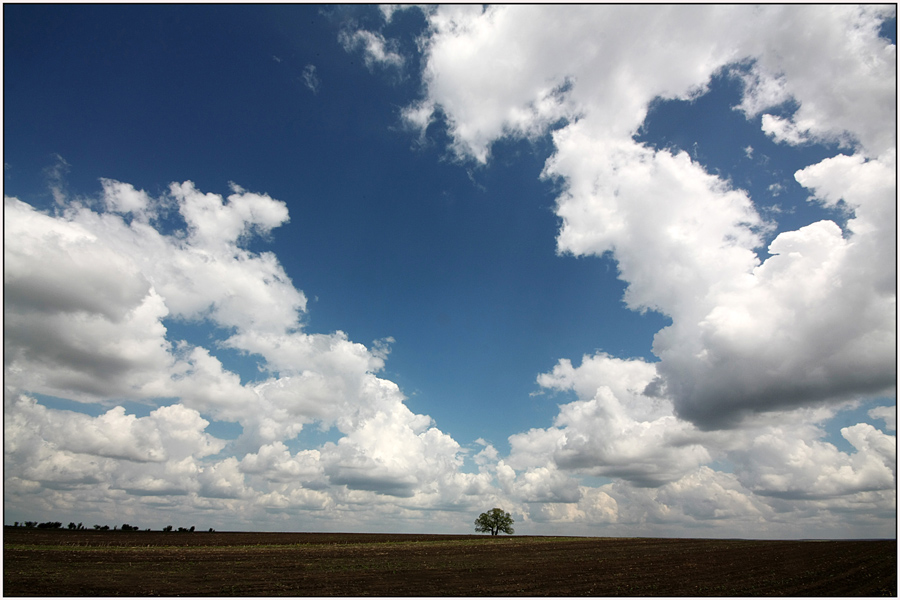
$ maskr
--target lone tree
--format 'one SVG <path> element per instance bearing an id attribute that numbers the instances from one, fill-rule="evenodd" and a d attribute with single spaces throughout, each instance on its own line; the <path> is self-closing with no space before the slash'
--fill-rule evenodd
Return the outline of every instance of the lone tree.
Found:
<path id="1" fill-rule="evenodd" d="M 514 521 L 510 514 L 499 508 L 493 508 L 493 509 L 480 515 L 475 521 L 475 528 L 476 532 L 490 532 L 493 537 L 500 532 L 508 534 L 514 534 L 514 530 L 512 526 Z"/>

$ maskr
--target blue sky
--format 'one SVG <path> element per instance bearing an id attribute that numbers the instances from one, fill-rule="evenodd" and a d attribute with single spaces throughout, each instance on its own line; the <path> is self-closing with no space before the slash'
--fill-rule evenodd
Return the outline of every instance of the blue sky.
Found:
<path id="1" fill-rule="evenodd" d="M 162 526 L 180 518 L 219 529 L 466 532 L 477 513 L 499 504 L 512 512 L 522 533 L 779 537 L 889 537 L 895 534 L 895 18 L 892 7 L 451 7 L 398 9 L 369 6 L 6 5 L 4 9 L 5 326 L 5 521 L 58 519 Z"/>

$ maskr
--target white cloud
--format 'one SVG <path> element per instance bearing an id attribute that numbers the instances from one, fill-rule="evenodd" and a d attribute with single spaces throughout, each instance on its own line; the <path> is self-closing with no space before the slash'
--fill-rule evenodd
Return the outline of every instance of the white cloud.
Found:
<path id="1" fill-rule="evenodd" d="M 416 113 L 423 123 L 422 108 L 441 109 L 446 116 L 457 153 L 485 162 L 491 142 L 505 135 L 538 135 L 560 119 L 587 119 L 594 134 L 602 139 L 630 138 L 644 119 L 649 101 L 656 97 L 688 97 L 698 92 L 715 69 L 736 57 L 716 36 L 726 31 L 731 38 L 749 35 L 749 8 L 733 10 L 706 7 L 614 6 L 489 6 L 444 6 L 427 13 L 430 29 L 425 45 L 427 62 L 423 76 L 427 94 Z M 649 48 L 644 39 L 665 40 Z"/>
<path id="2" fill-rule="evenodd" d="M 879 406 L 867 412 L 870 417 L 883 420 L 885 424 L 885 428 L 890 431 L 896 431 L 896 406 Z"/>
<path id="3" fill-rule="evenodd" d="M 704 307 L 698 300 L 715 288 L 726 288 L 739 284 L 740 276 L 758 264 L 753 249 L 761 242 L 753 228 L 763 225 L 746 193 L 731 189 L 719 179 L 706 173 L 684 153 L 673 155 L 666 151 L 655 152 L 631 142 L 609 142 L 595 137 L 579 122 L 555 133 L 554 140 L 558 152 L 545 164 L 545 176 L 563 176 L 567 182 L 567 190 L 557 200 L 557 213 L 563 220 L 557 240 L 558 248 L 576 255 L 614 253 L 622 279 L 629 283 L 624 297 L 628 306 L 635 310 L 651 309 L 671 316 L 676 320 L 697 318 Z"/>
<path id="4" fill-rule="evenodd" d="M 873 158 L 895 147 L 895 127 L 887 124 L 895 122 L 896 47 L 878 35 L 881 21 L 895 15 L 895 6 L 832 5 L 827 7 L 808 5 L 804 6 L 770 6 L 760 10 L 765 24 L 749 42 L 747 48 L 755 62 L 752 72 L 753 83 L 747 91 L 741 107 L 753 116 L 792 97 L 800 106 L 792 116 L 776 125 L 771 116 L 768 123 L 788 135 L 787 142 L 794 143 L 795 137 L 858 144 L 860 151 Z"/>
<path id="5" fill-rule="evenodd" d="M 568 360 L 562 360 L 550 373 L 541 375 L 537 380 L 542 386 L 553 389 L 574 391 L 579 399 L 561 406 L 552 428 L 536 429 L 509 437 L 512 451 L 507 462 L 517 469 L 550 463 L 566 470 L 590 475 L 621 478 L 641 486 L 657 486 L 677 478 L 711 459 L 707 450 L 697 443 L 695 434 L 689 425 L 674 418 L 670 401 L 644 395 L 643 391 L 657 375 L 654 365 L 638 360 L 623 360 L 600 354 L 591 357 L 585 356 L 580 367 L 573 367 Z"/>
<path id="6" fill-rule="evenodd" d="M 579 499 L 577 503 L 546 503 L 534 506 L 529 513 L 530 518 L 536 521 L 545 521 L 555 523 L 571 522 L 592 525 L 599 524 L 616 523 L 618 519 L 619 506 L 615 499 L 603 490 L 582 486 L 579 490 Z"/>
<path id="7" fill-rule="evenodd" d="M 126 415 L 122 407 L 116 407 L 97 417 L 66 411 L 48 409 L 25 395 L 13 396 L 7 394 L 5 401 L 6 421 L 4 431 L 5 468 L 7 475 L 22 481 L 31 481 L 50 488 L 79 489 L 87 485 L 126 490 L 131 494 L 142 495 L 170 494 L 181 495 L 188 493 L 190 486 L 183 473 L 195 474 L 201 470 L 199 460 L 221 450 L 226 444 L 204 432 L 208 423 L 197 412 L 176 404 L 158 408 L 145 417 Z"/>
<path id="8" fill-rule="evenodd" d="M 251 499 L 254 494 L 245 484 L 244 475 L 240 470 L 238 460 L 234 457 L 229 457 L 220 462 L 207 466 L 198 473 L 197 480 L 200 485 L 200 492 L 204 497 L 209 498 L 242 499 L 242 498 Z"/>
<path id="9" fill-rule="evenodd" d="M 256 233 L 266 233 L 288 221 L 288 211 L 284 202 L 275 200 L 264 194 L 249 193 L 235 184 L 231 184 L 233 194 L 228 197 L 225 203 L 219 194 L 199 192 L 190 180 L 181 184 L 175 183 L 170 184 L 170 192 L 179 206 L 180 211 L 188 226 L 189 242 L 211 252 L 234 252 L 233 244 Z"/>
<path id="10" fill-rule="evenodd" d="M 67 194 L 65 188 L 65 177 L 72 166 L 59 154 L 54 154 L 53 156 L 55 163 L 44 170 L 50 190 L 56 204 L 61 206 L 65 204 L 67 200 Z"/>
<path id="11" fill-rule="evenodd" d="M 363 53 L 366 66 L 371 70 L 376 66 L 392 68 L 399 68 L 403 66 L 405 60 L 380 33 L 360 29 L 355 31 L 342 31 L 339 36 L 339 40 L 347 52 L 351 52 L 361 49 Z"/>
<path id="12" fill-rule="evenodd" d="M 768 114 L 764 114 L 761 121 L 763 131 L 774 138 L 778 142 L 784 142 L 793 145 L 798 145 L 809 141 L 809 137 L 806 133 L 807 129 L 803 129 L 791 120 Z"/>
<path id="13" fill-rule="evenodd" d="M 322 481 L 323 475 L 319 450 L 303 450 L 292 455 L 283 442 L 277 441 L 272 443 L 261 446 L 256 453 L 248 453 L 241 459 L 240 468 L 244 473 L 253 474 L 259 474 L 271 481 L 309 483 Z"/>
<path id="14" fill-rule="evenodd" d="M 841 532 L 844 505 L 869 502 L 879 514 L 891 507 L 896 472 L 895 438 L 863 423 L 844 428 L 840 433 L 855 449 L 845 453 L 823 440 L 824 432 L 819 425 L 832 418 L 837 409 L 803 409 L 762 415 L 746 421 L 740 430 L 701 432 L 674 416 L 672 402 L 640 393 L 655 374 L 654 365 L 638 360 L 625 361 L 602 354 L 584 358 L 579 367 L 564 359 L 549 373 L 539 375 L 538 382 L 546 388 L 574 392 L 579 399 L 561 406 L 553 427 L 512 435 L 504 490 L 525 502 L 533 503 L 527 511 L 534 521 L 562 524 L 577 522 L 612 523 L 633 534 L 634 528 L 664 534 L 668 527 L 702 527 L 776 537 L 786 534 L 775 526 L 781 513 L 803 510 L 807 518 L 834 532 Z M 617 508 L 614 519 L 610 510 L 589 516 L 582 509 L 584 490 L 581 499 L 548 494 L 550 481 L 564 482 L 569 477 L 588 474 L 614 481 L 593 489 L 592 493 L 603 492 Z M 713 470 L 719 460 L 735 473 Z M 541 474 L 543 487 L 533 484 Z"/>
<path id="15" fill-rule="evenodd" d="M 417 493 L 429 494 L 431 484 L 440 486 L 445 481 L 452 486 L 454 476 L 462 465 L 459 443 L 433 426 L 429 417 L 412 413 L 402 402 L 403 397 L 394 383 L 383 380 L 374 380 L 368 384 L 372 391 L 369 397 L 378 404 L 349 418 L 343 415 L 338 421 L 338 427 L 347 434 L 336 443 L 326 443 L 321 449 L 324 472 L 333 484 L 346 486 L 352 490 L 365 490 L 398 497 L 412 497 Z"/>
<path id="16" fill-rule="evenodd" d="M 733 74 L 742 80 L 744 87 L 744 91 L 741 103 L 736 108 L 742 110 L 749 115 L 757 115 L 766 109 L 780 106 L 790 102 L 792 97 L 786 88 L 786 82 L 783 74 L 769 75 L 761 70 L 759 62 L 754 61 L 747 70 L 738 68 L 732 70 Z M 763 115 L 771 117 L 773 115 Z"/>
<path id="17" fill-rule="evenodd" d="M 124 214 L 131 213 L 138 217 L 144 217 L 144 214 L 151 205 L 152 201 L 148 194 L 142 190 L 135 190 L 133 186 L 105 178 L 100 178 L 104 189 L 104 199 L 106 203 L 107 210 Z"/>
<path id="18" fill-rule="evenodd" d="M 313 93 L 317 93 L 320 87 L 320 81 L 316 73 L 316 69 L 315 65 L 309 64 L 304 67 L 302 74 L 303 80 L 305 84 Z"/>
<path id="19" fill-rule="evenodd" d="M 671 507 L 678 506 L 685 516 L 704 522 L 728 519 L 730 522 L 747 519 L 757 521 L 765 509 L 743 489 L 735 476 L 729 473 L 718 472 L 704 466 L 696 471 L 662 487 L 657 496 L 658 502 Z"/>
<path id="20" fill-rule="evenodd" d="M 889 491 L 894 487 L 896 464 L 895 437 L 884 434 L 865 423 L 842 429 L 841 434 L 857 450 L 851 454 L 841 453 L 832 444 L 816 440 L 806 440 L 785 435 L 777 428 L 759 435 L 745 448 L 731 453 L 742 467 L 735 473 L 743 485 L 758 495 L 794 500 L 824 500 L 875 491 Z"/>
<path id="21" fill-rule="evenodd" d="M 853 450 L 845 453 L 826 441 L 822 426 L 843 402 L 892 391 L 895 363 L 894 48 L 877 37 L 877 24 L 891 7 L 659 6 L 440 6 L 426 9 L 424 97 L 404 110 L 404 117 L 423 132 L 435 118 L 445 118 L 458 158 L 488 162 L 492 143 L 506 136 L 534 138 L 551 131 L 555 150 L 542 175 L 560 181 L 558 250 L 576 255 L 613 253 L 627 287 L 625 301 L 631 309 L 660 311 L 673 320 L 653 341 L 659 363 L 595 354 L 575 366 L 566 358 L 537 379 L 542 388 L 576 396 L 562 405 L 552 425 L 512 435 L 508 457 L 487 442 L 470 458 L 477 473 L 464 472 L 466 451 L 427 416 L 409 410 L 399 386 L 381 377 L 388 351 L 352 342 L 344 332 L 309 333 L 302 330 L 306 301 L 272 253 L 248 251 L 248 242 L 289 222 L 285 203 L 232 185 L 228 198 L 176 182 L 158 199 L 126 183 L 104 179 L 101 201 L 66 204 L 61 168 L 50 174 L 61 212 L 52 217 L 10 197 L 5 200 L 5 501 L 9 511 L 82 511 L 87 515 L 142 515 L 162 526 L 175 515 L 226 514 L 228 527 L 296 527 L 382 530 L 461 522 L 458 512 L 502 505 L 537 527 L 602 527 L 611 533 L 683 533 L 688 526 L 726 535 L 783 537 L 786 533 L 867 536 L 895 519 L 896 438 L 861 422 L 840 431 Z M 709 173 L 686 154 L 652 150 L 633 141 L 654 98 L 696 98 L 723 67 L 740 74 L 746 85 L 739 109 L 785 143 L 841 141 L 847 152 L 796 172 L 814 202 L 846 211 L 848 223 L 817 222 L 776 237 L 764 262 L 757 257 L 765 224 L 747 193 Z M 339 39 L 348 51 L 362 51 L 368 66 L 402 67 L 398 46 L 378 32 L 344 31 Z M 215 354 L 222 349 L 253 355 L 265 380 L 244 383 Z M 164 319 L 205 326 L 223 338 L 204 347 L 173 338 Z M 28 394 L 46 394 L 105 405 L 97 417 L 46 408 Z M 212 419 L 240 423 L 243 433 L 227 444 L 206 431 Z M 337 441 L 302 448 L 302 434 L 311 427 L 334 428 Z M 120 403 L 165 403 L 142 418 L 127 413 Z M 160 224 L 177 211 L 186 226 L 166 235 Z M 870 410 L 893 431 L 894 406 Z"/>
<path id="22" fill-rule="evenodd" d="M 444 115 L 456 154 L 485 163 L 492 143 L 505 136 L 532 137 L 551 130 L 555 151 L 545 164 L 543 176 L 563 183 L 555 212 L 563 220 L 557 240 L 559 251 L 580 255 L 612 253 L 627 288 L 624 301 L 634 310 L 652 309 L 671 317 L 674 323 L 657 334 L 653 351 L 661 358 L 654 392 L 673 398 L 675 413 L 707 428 L 734 426 L 746 414 L 881 392 L 893 386 L 894 340 L 893 250 L 894 144 L 894 47 L 877 34 L 881 21 L 894 12 L 890 7 L 630 6 L 539 7 L 440 7 L 426 13 L 430 28 L 425 43 L 424 98 L 407 108 L 406 119 L 423 129 L 438 114 Z M 768 248 L 774 255 L 762 264 L 756 256 L 766 227 L 747 193 L 708 173 L 686 154 L 646 148 L 633 141 L 654 98 L 696 98 L 718 72 L 739 72 L 746 82 L 741 108 L 751 117 L 791 99 L 798 109 L 786 118 L 764 113 L 761 125 L 784 142 L 838 141 L 859 150 L 853 157 L 829 159 L 799 172 L 797 179 L 823 199 L 845 197 L 857 215 L 846 238 L 834 224 L 819 223 L 780 236 Z"/>
<path id="23" fill-rule="evenodd" d="M 708 425 L 744 412 L 828 401 L 863 394 L 875 395 L 892 389 L 895 379 L 895 244 L 894 169 L 891 157 L 871 161 L 840 155 L 797 172 L 797 181 L 814 191 L 822 203 L 834 205 L 840 197 L 855 216 L 847 222 L 847 237 L 834 222 L 822 221 L 778 236 L 769 246 L 770 258 L 753 270 L 743 286 L 717 297 L 715 306 L 697 325 L 697 330 L 689 336 L 702 342 L 700 354 L 678 354 L 677 345 L 657 336 L 655 350 L 663 360 L 661 367 L 680 414 Z"/>
<path id="24" fill-rule="evenodd" d="M 8 285 L 7 302 L 18 308 L 50 313 L 56 312 L 98 314 L 115 321 L 123 319 L 149 292 L 150 284 L 126 259 L 111 253 L 108 245 L 91 231 L 74 223 L 68 223 L 38 212 L 14 198 L 6 197 L 3 211 L 10 216 L 4 222 L 4 237 L 16 241 L 6 245 L 4 259 L 5 279 Z M 68 281 L 64 274 L 79 271 L 80 279 Z M 70 253 L 69 248 L 76 248 L 78 253 Z"/>
<path id="25" fill-rule="evenodd" d="M 285 204 L 235 188 L 226 205 L 218 195 L 202 194 L 189 183 L 172 185 L 173 195 L 159 202 L 174 201 L 188 224 L 187 236 L 163 236 L 147 222 L 137 219 L 129 223 L 115 213 L 99 213 L 75 204 L 60 217 L 48 216 L 13 198 L 6 198 L 5 255 L 7 381 L 23 389 L 64 396 L 80 392 L 79 399 L 95 396 L 141 398 L 191 394 L 185 387 L 185 375 L 204 368 L 202 354 L 175 352 L 162 322 L 162 318 L 209 319 L 220 327 L 263 332 L 295 328 L 306 301 L 302 293 L 295 289 L 273 254 L 251 254 L 239 246 L 250 234 L 267 232 L 287 219 Z M 134 205 L 146 216 L 155 211 L 146 194 L 112 180 L 103 180 L 106 205 L 121 210 Z M 209 396 L 209 387 L 199 394 Z"/>
<path id="26" fill-rule="evenodd" d="M 225 369 L 220 361 L 204 347 L 192 347 L 182 342 L 175 354 L 178 360 L 170 374 L 170 380 L 166 382 L 165 395 L 179 398 L 182 404 L 208 415 L 217 420 L 239 422 L 247 430 L 253 432 L 254 417 L 259 413 L 254 409 L 258 401 L 258 396 L 251 387 L 242 385 L 238 375 Z"/>
<path id="27" fill-rule="evenodd" d="M 588 519 L 579 499 L 562 497 L 564 474 L 612 478 L 613 482 L 591 490 L 605 499 L 593 522 L 664 532 L 673 527 L 727 523 L 729 530 L 778 537 L 786 532 L 781 514 L 799 515 L 829 531 L 841 531 L 842 508 L 854 503 L 870 505 L 883 518 L 892 499 L 893 460 L 872 448 L 886 441 L 862 423 L 842 432 L 857 450 L 849 455 L 824 442 L 819 426 L 843 400 L 891 392 L 895 367 L 894 225 L 894 48 L 877 36 L 879 21 L 893 9 L 840 7 L 611 7 L 438 7 L 427 12 L 425 96 L 405 109 L 404 119 L 423 133 L 433 119 L 444 118 L 459 159 L 488 162 L 492 143 L 506 136 L 531 138 L 551 131 L 555 149 L 542 174 L 562 185 L 555 212 L 561 218 L 558 251 L 580 255 L 611 253 L 627 286 L 624 301 L 633 310 L 655 310 L 672 318 L 672 324 L 656 335 L 653 348 L 659 363 L 617 359 L 603 354 L 584 358 L 577 368 L 565 359 L 537 381 L 546 388 L 575 392 L 576 400 L 562 405 L 553 425 L 510 436 L 511 453 L 494 471 L 504 492 L 527 503 L 521 510 L 535 522 L 574 523 Z M 710 173 L 686 155 L 642 147 L 633 141 L 654 98 L 691 98 L 703 93 L 714 73 L 739 75 L 745 83 L 741 110 L 782 143 L 838 141 L 858 154 L 832 158 L 797 172 L 797 180 L 824 205 L 845 207 L 851 217 L 844 231 L 829 221 L 782 233 L 769 245 L 770 258 L 757 258 L 767 228 L 748 194 Z M 734 466 L 734 474 L 712 469 L 718 459 Z M 684 418 L 706 429 L 737 428 L 729 432 L 700 431 Z M 765 453 L 762 440 L 780 450 Z"/>
<path id="28" fill-rule="evenodd" d="M 386 498 L 403 499 L 413 508 L 470 506 L 474 495 L 491 494 L 491 474 L 463 474 L 460 444 L 436 428 L 428 416 L 412 413 L 395 383 L 376 377 L 388 356 L 387 339 L 370 348 L 350 341 L 344 333 L 306 334 L 299 319 L 307 304 L 272 253 L 253 253 L 244 246 L 254 235 L 265 235 L 289 219 L 284 203 L 233 185 L 229 198 L 199 191 L 191 182 L 170 185 L 170 193 L 156 199 L 122 182 L 103 180 L 103 202 L 69 205 L 58 217 L 42 213 L 13 198 L 5 199 L 6 379 L 6 471 L 11 482 L 9 504 L 22 511 L 36 491 L 47 509 L 90 497 L 95 506 L 125 496 L 184 511 L 218 507 L 234 513 L 240 506 L 332 510 L 348 502 L 384 504 Z M 257 356 L 268 379 L 245 384 L 214 355 L 220 346 Z M 172 339 L 162 320 L 173 318 L 205 326 L 228 337 L 207 348 Z M 98 418 L 47 408 L 22 393 L 33 392 L 113 406 Z M 309 427 L 338 428 L 339 442 L 290 453 L 285 444 Z M 244 432 L 229 445 L 205 432 L 209 419 L 238 422 Z M 145 417 L 132 416 L 116 403 L 128 400 L 152 403 L 170 399 Z M 181 214 L 187 229 L 163 235 L 157 225 L 173 207 Z M 88 205 L 105 207 L 108 212 L 95 212 Z"/>
<path id="29" fill-rule="evenodd" d="M 397 12 L 411 9 L 416 7 L 415 5 L 401 4 L 379 4 L 378 7 L 382 14 L 386 23 L 390 23 L 393 17 Z"/>
<path id="30" fill-rule="evenodd" d="M 169 314 L 161 297 L 152 290 L 150 282 L 129 259 L 88 228 L 76 223 L 43 215 L 15 199 L 6 198 L 5 203 L 4 237 L 5 323 L 6 384 L 11 387 L 58 395 L 140 395 L 158 392 L 158 373 L 168 371 L 172 362 L 164 327 L 159 321 Z"/>
<path id="31" fill-rule="evenodd" d="M 576 479 L 553 466 L 528 467 L 523 473 L 517 475 L 508 492 L 521 501 L 528 503 L 571 503 L 578 502 L 582 496 L 582 491 Z"/>

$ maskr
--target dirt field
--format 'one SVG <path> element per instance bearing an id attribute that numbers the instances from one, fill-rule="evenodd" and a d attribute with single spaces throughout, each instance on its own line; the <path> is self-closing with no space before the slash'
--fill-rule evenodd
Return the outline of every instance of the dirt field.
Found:
<path id="1" fill-rule="evenodd" d="M 469 596 L 492 595 L 517 596 L 621 595 L 680 596 L 897 596 L 897 541 L 774 541 L 551 537 L 513 536 L 509 537 L 417 535 L 199 532 L 194 533 L 48 530 L 4 528 L 4 596 L 207 596 Z"/>

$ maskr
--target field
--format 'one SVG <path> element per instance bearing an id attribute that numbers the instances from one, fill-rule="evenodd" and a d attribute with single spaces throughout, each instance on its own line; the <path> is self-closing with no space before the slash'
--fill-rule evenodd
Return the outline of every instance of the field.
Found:
<path id="1" fill-rule="evenodd" d="M 778 595 L 793 596 L 895 596 L 897 592 L 897 541 L 777 541 L 448 535 L 179 532 L 74 531 L 4 528 L 4 596 L 274 596 L 279 595 L 302 596 L 567 596 L 571 595 L 730 596 Z"/>

